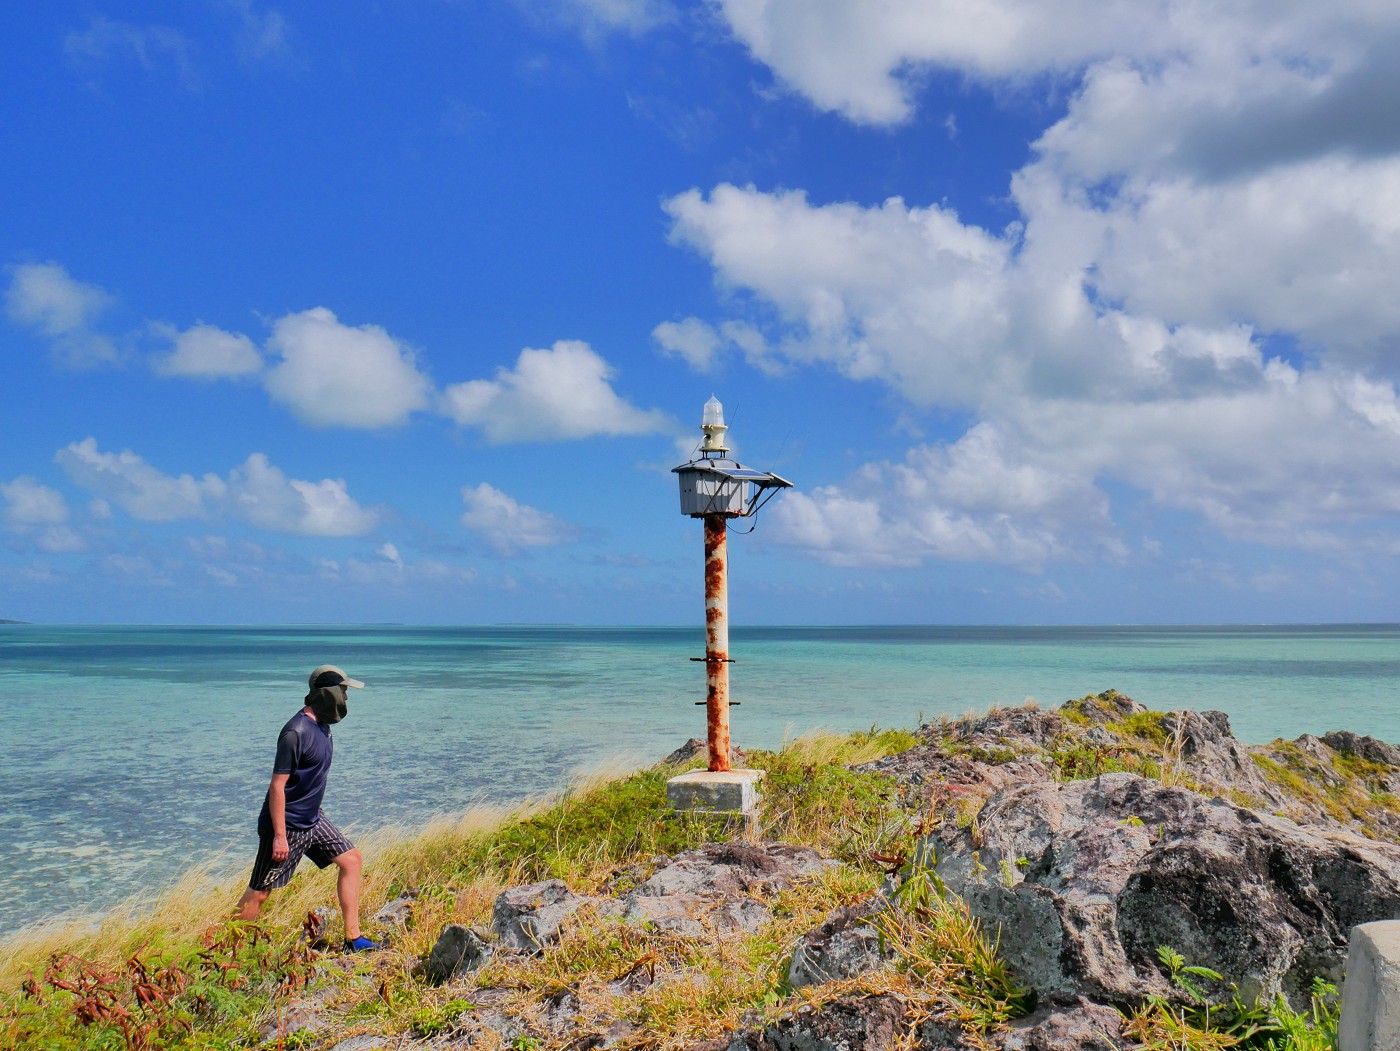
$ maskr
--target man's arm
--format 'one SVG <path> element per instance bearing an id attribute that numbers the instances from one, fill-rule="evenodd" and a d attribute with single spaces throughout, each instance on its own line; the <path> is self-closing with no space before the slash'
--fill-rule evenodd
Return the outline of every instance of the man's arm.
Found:
<path id="1" fill-rule="evenodd" d="M 285 787 L 290 774 L 273 774 L 268 792 L 268 808 L 273 832 L 272 859 L 278 862 L 285 860 L 290 852 L 286 833 L 285 812 L 286 803 L 285 794 Z"/>

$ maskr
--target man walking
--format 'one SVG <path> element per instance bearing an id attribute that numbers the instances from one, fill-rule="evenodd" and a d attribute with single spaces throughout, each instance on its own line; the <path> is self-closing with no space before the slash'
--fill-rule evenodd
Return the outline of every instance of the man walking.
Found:
<path id="1" fill-rule="evenodd" d="M 241 920 L 255 919 L 271 890 L 287 885 L 303 855 L 322 868 L 334 863 L 339 868 L 337 893 L 343 917 L 346 951 L 376 950 L 378 945 L 360 934 L 359 899 L 362 860 L 360 851 L 320 811 L 334 748 L 330 728 L 347 714 L 348 688 L 362 688 L 365 683 L 348 677 L 340 668 L 324 664 L 311 672 L 305 706 L 285 724 L 279 737 L 271 782 L 258 821 L 259 848 L 248 887 L 238 904 L 235 916 Z"/>

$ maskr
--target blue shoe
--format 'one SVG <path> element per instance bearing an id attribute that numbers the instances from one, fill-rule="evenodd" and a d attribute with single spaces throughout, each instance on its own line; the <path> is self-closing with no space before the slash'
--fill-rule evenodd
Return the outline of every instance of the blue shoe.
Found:
<path id="1" fill-rule="evenodd" d="M 379 944 L 363 936 L 360 936 L 352 940 L 346 940 L 344 949 L 348 952 L 363 952 L 376 950 L 380 948 Z"/>

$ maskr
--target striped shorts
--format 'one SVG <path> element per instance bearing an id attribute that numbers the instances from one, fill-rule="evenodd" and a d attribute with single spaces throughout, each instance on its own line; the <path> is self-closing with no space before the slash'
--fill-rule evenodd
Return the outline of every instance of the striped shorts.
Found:
<path id="1" fill-rule="evenodd" d="M 250 889 L 264 891 L 284 887 L 290 880 L 300 860 L 305 856 L 320 868 L 325 868 L 337 857 L 354 848 L 353 843 L 320 812 L 315 824 L 308 828 L 287 828 L 289 851 L 287 858 L 279 862 L 272 860 L 273 835 L 270 828 L 265 832 L 259 827 L 259 847 L 249 885 Z"/>

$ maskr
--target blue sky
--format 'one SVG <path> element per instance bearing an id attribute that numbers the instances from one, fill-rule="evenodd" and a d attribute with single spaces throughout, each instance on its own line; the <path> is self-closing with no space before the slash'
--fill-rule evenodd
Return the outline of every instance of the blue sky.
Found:
<path id="1" fill-rule="evenodd" d="M 672 467 L 688 457 L 707 396 L 723 401 L 740 459 L 795 481 L 731 547 L 734 622 L 1101 623 L 1395 621 L 1400 406 L 1394 386 L 1400 325 L 1399 7 L 1366 3 L 1043 0 L 832 2 L 801 0 L 413 0 L 285 8 L 246 0 L 160 3 L 7 5 L 0 16 L 0 617 L 59 622 L 700 622 L 700 528 L 680 515 Z"/>

